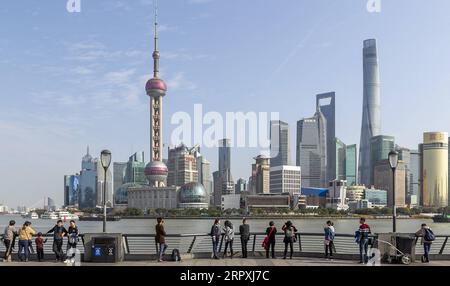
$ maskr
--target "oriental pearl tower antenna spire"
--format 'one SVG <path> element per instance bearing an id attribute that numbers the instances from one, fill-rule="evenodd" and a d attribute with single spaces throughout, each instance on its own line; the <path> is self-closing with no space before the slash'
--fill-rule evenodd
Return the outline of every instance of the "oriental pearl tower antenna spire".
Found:
<path id="1" fill-rule="evenodd" d="M 162 142 L 163 138 L 163 97 L 165 96 L 167 89 L 165 82 L 159 78 L 159 64 L 160 54 L 158 50 L 158 24 L 157 20 L 158 12 L 156 0 L 155 1 L 155 11 L 154 34 L 154 50 L 152 55 L 153 59 L 153 77 L 146 84 L 146 92 L 150 99 L 150 163 L 148 163 L 145 169 L 145 174 L 151 186 L 156 187 L 165 187 L 167 178 L 168 170 L 166 165 L 162 162 L 163 144 Z"/>

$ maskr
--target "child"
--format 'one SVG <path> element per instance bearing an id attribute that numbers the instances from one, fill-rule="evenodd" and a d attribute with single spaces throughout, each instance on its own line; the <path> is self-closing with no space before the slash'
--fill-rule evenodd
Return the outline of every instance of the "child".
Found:
<path id="1" fill-rule="evenodd" d="M 41 262 L 44 258 L 44 243 L 48 242 L 47 241 L 47 239 L 44 240 L 43 235 L 41 232 L 39 232 L 36 239 L 35 239 L 37 255 L 38 261 Z"/>

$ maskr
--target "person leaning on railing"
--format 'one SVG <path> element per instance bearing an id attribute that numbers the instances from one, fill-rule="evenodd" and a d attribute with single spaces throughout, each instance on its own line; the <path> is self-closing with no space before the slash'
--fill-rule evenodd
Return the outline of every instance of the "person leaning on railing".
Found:
<path id="1" fill-rule="evenodd" d="M 18 231 L 17 231 L 15 226 L 16 222 L 12 219 L 9 223 L 9 225 L 5 228 L 3 237 L 3 241 L 5 245 L 5 253 L 4 258 L 5 262 L 11 262 L 11 256 L 12 250 L 14 247 L 14 238 L 18 235 Z"/>

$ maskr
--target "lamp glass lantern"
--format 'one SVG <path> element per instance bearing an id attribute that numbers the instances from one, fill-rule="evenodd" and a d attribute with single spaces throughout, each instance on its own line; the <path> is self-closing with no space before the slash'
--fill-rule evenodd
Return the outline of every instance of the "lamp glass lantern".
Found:
<path id="1" fill-rule="evenodd" d="M 111 163 L 111 152 L 108 150 L 103 150 L 101 153 L 101 162 L 102 166 L 104 169 L 108 169 Z"/>
<path id="2" fill-rule="evenodd" d="M 398 152 L 394 151 L 391 151 L 389 154 L 388 159 L 389 157 L 389 162 L 391 169 L 396 169 L 398 165 Z"/>

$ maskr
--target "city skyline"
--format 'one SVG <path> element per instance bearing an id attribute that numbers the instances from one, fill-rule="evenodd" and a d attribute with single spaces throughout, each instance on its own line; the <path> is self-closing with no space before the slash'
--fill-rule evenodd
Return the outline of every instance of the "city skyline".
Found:
<path id="1" fill-rule="evenodd" d="M 448 115 L 443 111 L 438 119 L 432 114 L 448 105 L 448 88 L 446 84 L 450 63 L 450 57 L 444 53 L 450 43 L 441 37 L 449 21 L 444 12 L 450 8 L 449 4 L 441 0 L 439 9 L 403 1 L 384 3 L 381 13 L 370 14 L 365 9 L 365 4 L 337 4 L 327 0 L 316 3 L 288 1 L 280 12 L 274 10 L 275 3 L 271 1 L 260 7 L 253 1 L 239 4 L 242 10 L 233 15 L 235 5 L 212 1 L 201 3 L 180 0 L 175 4 L 160 3 L 164 10 L 161 31 L 165 38 L 162 73 L 167 80 L 170 96 L 165 100 L 166 135 L 171 133 L 170 115 L 178 111 L 192 112 L 194 103 L 202 103 L 207 110 L 224 113 L 238 109 L 252 111 L 281 111 L 280 120 L 289 123 L 291 135 L 296 121 L 313 114 L 316 94 L 332 90 L 336 92 L 336 136 L 348 144 L 359 143 L 362 96 L 361 42 L 366 39 L 377 38 L 382 84 L 381 107 L 383 134 L 393 135 L 400 146 L 417 149 L 424 131 L 450 131 Z M 97 157 L 102 148 L 113 150 L 113 161 L 121 162 L 136 151 L 145 150 L 148 158 L 148 100 L 142 87 L 151 74 L 151 34 L 152 12 L 151 0 L 113 6 L 105 1 L 84 5 L 81 15 L 70 15 L 58 5 L 43 3 L 33 5 L 18 3 L 0 9 L 0 22 L 30 16 L 15 33 L 1 34 L 0 49 L 1 60 L 0 71 L 4 79 L 0 111 L 1 134 L 10 140 L 2 141 L 0 148 L 16 156 L 3 156 L 0 172 L 14 182 L 4 182 L 0 203 L 30 206 L 44 196 L 54 197 L 59 205 L 63 203 L 61 176 L 78 172 L 80 159 L 86 145 L 91 145 L 93 157 Z M 253 157 L 259 154 L 257 149 L 232 149 L 232 173 L 234 178 L 249 178 Z M 217 149 L 201 150 L 212 166 L 217 166 Z M 196 20 L 181 16 L 177 4 L 184 6 Z M 240 26 L 249 15 L 255 16 L 256 25 Z M 287 14 L 274 23 L 266 19 L 271 11 L 276 15 Z M 224 38 L 214 35 L 213 41 L 202 41 L 213 29 Z M 23 174 L 29 176 L 18 191 L 16 183 Z M 54 27 L 49 20 L 54 14 L 63 27 Z M 274 103 L 272 98 L 283 93 L 283 100 Z M 103 25 L 94 27 L 99 15 Z M 225 41 L 229 36 L 236 36 L 237 41 Z M 291 146 L 295 146 L 295 136 L 291 136 Z M 387 26 L 394 23 L 396 28 L 389 30 Z M 137 19 L 126 26 L 130 17 Z M 244 96 L 235 95 L 237 88 Z M 211 63 L 217 67 L 210 73 Z M 361 23 L 360 27 L 353 27 L 355 22 Z M 228 64 L 233 57 L 235 66 Z M 313 11 L 318 17 L 308 16 Z M 416 16 L 423 20 L 415 23 Z M 231 81 L 235 87 L 226 86 Z M 115 29 L 114 37 L 108 36 Z"/>

